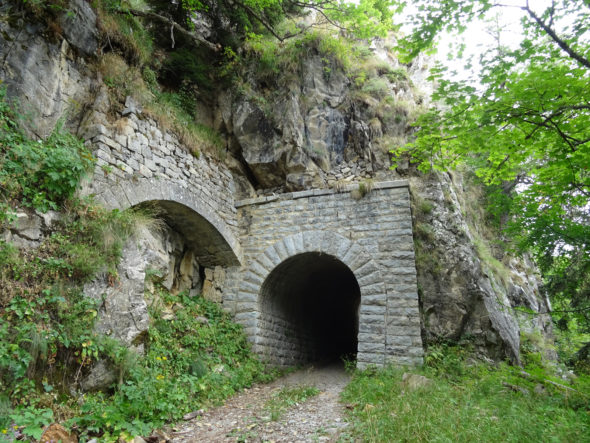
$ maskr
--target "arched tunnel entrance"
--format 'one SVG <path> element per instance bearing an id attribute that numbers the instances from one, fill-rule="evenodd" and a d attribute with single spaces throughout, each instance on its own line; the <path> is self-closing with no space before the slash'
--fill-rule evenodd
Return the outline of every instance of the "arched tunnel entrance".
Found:
<path id="1" fill-rule="evenodd" d="M 330 255 L 316 252 L 309 252 L 296 255 L 285 260 L 270 273 L 262 285 L 260 294 L 261 310 L 260 335 L 263 337 L 266 357 L 271 363 L 285 366 L 316 361 L 325 361 L 343 356 L 355 358 L 357 352 L 358 318 L 360 299 L 360 288 L 352 271 L 338 259 Z"/>

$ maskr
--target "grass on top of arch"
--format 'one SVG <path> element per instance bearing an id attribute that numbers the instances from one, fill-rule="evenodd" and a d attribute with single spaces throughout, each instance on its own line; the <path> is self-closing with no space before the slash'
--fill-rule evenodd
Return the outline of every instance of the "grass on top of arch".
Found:
<path id="1" fill-rule="evenodd" d="M 380 370 L 357 371 L 341 397 L 348 405 L 350 425 L 340 441 L 383 442 L 387 441 L 414 442 L 464 442 L 479 441 L 496 442 L 557 441 L 590 442 L 590 377 L 581 376 L 571 383 L 552 376 L 549 371 L 538 366 L 524 368 L 529 377 L 522 375 L 522 368 L 501 364 L 495 367 L 484 364 L 466 365 L 460 350 L 439 347 L 434 361 L 427 359 L 427 365 L 420 369 L 388 367 Z M 407 372 L 424 375 L 433 381 L 430 385 L 413 390 L 403 387 L 402 376 Z M 557 382 L 574 390 L 555 386 L 551 381 Z"/>

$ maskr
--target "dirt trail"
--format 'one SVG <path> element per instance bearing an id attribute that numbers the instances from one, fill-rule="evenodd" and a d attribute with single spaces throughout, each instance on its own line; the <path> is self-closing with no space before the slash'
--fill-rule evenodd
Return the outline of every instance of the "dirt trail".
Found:
<path id="1" fill-rule="evenodd" d="M 319 367 L 312 367 L 298 371 L 266 385 L 257 385 L 235 396 L 224 405 L 206 412 L 203 416 L 177 426 L 177 430 L 172 435 L 174 443 L 189 442 L 322 442 L 336 441 L 338 435 L 346 425 L 343 415 L 343 407 L 339 402 L 339 395 L 350 379 L 341 364 L 330 364 Z M 291 407 L 276 421 L 272 421 L 268 410 L 264 407 L 273 394 L 285 386 L 314 386 L 320 390 L 319 394 Z"/>

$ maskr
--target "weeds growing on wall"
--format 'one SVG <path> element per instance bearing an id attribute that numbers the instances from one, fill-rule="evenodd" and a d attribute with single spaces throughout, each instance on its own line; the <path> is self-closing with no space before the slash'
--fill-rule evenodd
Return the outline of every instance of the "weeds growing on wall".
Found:
<path id="1" fill-rule="evenodd" d="M 411 442 L 420 441 L 507 441 L 511 442 L 530 441 L 586 441 L 590 428 L 590 380 L 588 376 L 565 380 L 546 367 L 533 363 L 523 369 L 503 364 L 494 367 L 469 361 L 465 347 L 440 345 L 430 347 L 422 369 L 397 368 L 391 367 L 380 370 L 357 371 L 342 396 L 350 410 L 351 426 L 342 440 L 374 442 L 389 441 Z M 407 372 L 423 375 L 431 379 L 431 384 L 413 389 L 402 383 L 402 375 Z"/>

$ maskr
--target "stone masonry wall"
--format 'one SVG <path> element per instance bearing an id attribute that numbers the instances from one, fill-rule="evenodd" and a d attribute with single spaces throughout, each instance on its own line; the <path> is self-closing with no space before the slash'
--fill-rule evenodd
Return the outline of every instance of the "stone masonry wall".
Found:
<path id="1" fill-rule="evenodd" d="M 286 367 L 295 366 L 303 361 L 312 361 L 317 357 L 313 352 L 312 346 L 313 341 L 312 337 L 301 334 L 301 330 L 295 328 L 293 324 L 276 313 L 262 313 L 259 320 L 258 352 L 265 358 L 274 363 L 278 363 Z M 263 341 L 267 346 L 263 346 Z"/>
<path id="2" fill-rule="evenodd" d="M 277 363 L 288 362 L 296 351 L 281 332 L 281 327 L 272 328 L 268 326 L 269 320 L 262 315 L 261 286 L 272 270 L 286 259 L 298 254 L 315 251 L 332 255 L 346 265 L 353 273 L 359 285 L 361 294 L 357 360 L 360 368 L 371 364 L 382 365 L 389 362 L 415 364 L 422 363 L 423 351 L 421 337 L 408 184 L 404 181 L 376 183 L 369 193 L 360 198 L 352 198 L 353 184 L 341 192 L 330 190 L 312 190 L 244 200 L 237 202 L 241 242 L 244 254 L 243 265 L 239 274 L 237 289 L 224 295 L 224 305 L 244 327 L 257 352 Z"/>
<path id="3" fill-rule="evenodd" d="M 183 234 L 190 236 L 193 229 L 197 241 L 207 241 L 206 237 L 220 237 L 209 241 L 210 245 L 200 245 L 206 265 L 238 265 L 241 253 L 238 238 L 237 214 L 233 198 L 234 185 L 232 175 L 224 165 L 209 159 L 204 155 L 196 157 L 184 148 L 173 133 L 161 131 L 155 121 L 131 113 L 110 124 L 104 114 L 100 115 L 95 110 L 83 133 L 97 160 L 93 176 L 83 189 L 83 194 L 94 194 L 97 200 L 112 208 L 124 208 L 148 201 L 159 201 L 177 203 L 191 209 L 213 226 L 201 226 L 202 233 L 190 226 L 184 226 L 186 230 Z M 168 203 L 164 203 L 165 212 L 177 211 L 168 218 L 190 225 L 189 217 Z"/>

